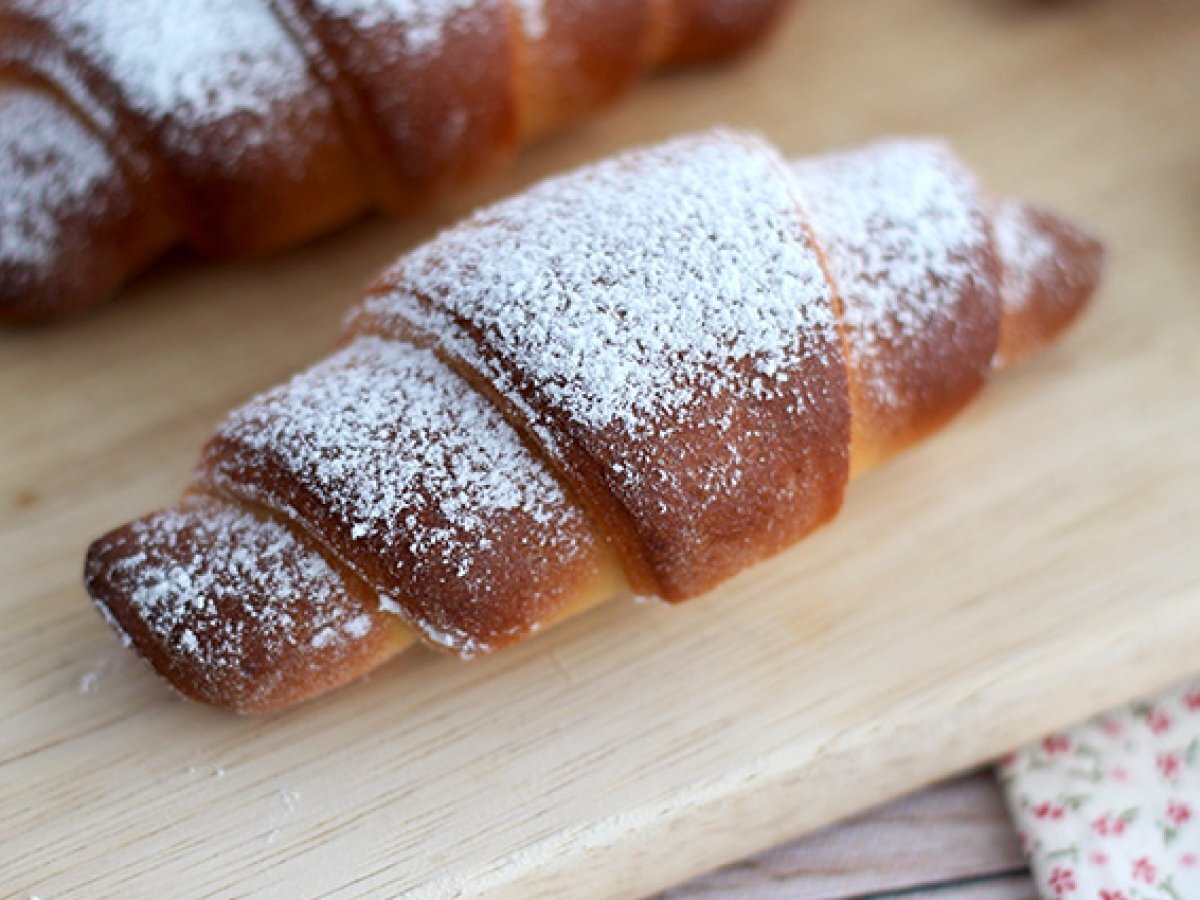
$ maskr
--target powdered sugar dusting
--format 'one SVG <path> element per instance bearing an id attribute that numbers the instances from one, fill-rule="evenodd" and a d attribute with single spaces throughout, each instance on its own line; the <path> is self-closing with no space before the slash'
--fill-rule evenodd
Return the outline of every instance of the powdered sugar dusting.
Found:
<path id="1" fill-rule="evenodd" d="M 402 615 L 402 608 L 398 602 L 386 594 L 379 593 L 379 610 L 396 615 Z"/>
<path id="2" fill-rule="evenodd" d="M 257 458 L 272 458 L 318 498 L 323 512 L 342 523 L 356 554 L 386 568 L 399 596 L 409 599 L 418 591 L 448 591 L 448 583 L 481 601 L 506 574 L 496 569 L 494 540 L 506 520 L 519 515 L 533 552 L 557 566 L 567 567 L 582 551 L 573 538 L 581 532 L 581 516 L 549 473 L 529 452 L 502 416 L 427 350 L 367 336 L 235 413 L 220 430 L 221 439 L 238 448 L 232 465 L 255 470 Z M 380 608 L 404 614 L 429 640 L 463 652 L 475 650 L 460 622 L 413 616 L 411 608 L 384 593 Z M 230 467 L 219 463 L 212 476 L 219 485 L 298 516 L 285 497 L 262 488 L 255 480 L 232 476 Z"/>
<path id="3" fill-rule="evenodd" d="M 441 628 L 428 622 L 422 629 L 422 633 L 428 641 L 439 647 L 456 652 L 462 659 L 469 659 L 487 652 L 490 648 L 487 644 L 480 641 L 467 630 L 453 626 Z"/>
<path id="4" fill-rule="evenodd" d="M 366 614 L 361 614 L 344 624 L 344 632 L 354 638 L 361 638 L 366 636 L 370 631 L 372 627 L 372 620 L 370 616 Z"/>
<path id="5" fill-rule="evenodd" d="M 96 187 L 115 178 L 115 164 L 103 145 L 53 99 L 24 90 L 8 88 L 0 104 L 4 125 L 0 141 L 0 259 L 0 269 L 9 277 L 20 277 L 21 272 L 55 264 L 63 247 L 63 225 L 74 220 L 89 202 L 97 202 Z"/>
<path id="6" fill-rule="evenodd" d="M 848 434 L 848 404 L 830 286 L 805 228 L 786 163 L 755 137 L 719 131 L 635 152 L 550 181 L 482 212 L 399 261 L 358 311 L 353 326 L 369 333 L 416 334 L 481 374 L 519 416 L 525 429 L 580 492 L 625 526 L 619 535 L 627 572 L 640 589 L 682 599 L 712 587 L 716 572 L 727 573 L 823 520 L 841 496 Z"/>
<path id="7" fill-rule="evenodd" d="M 1002 308 L 1001 335 L 995 358 L 996 366 L 1009 366 L 1027 357 L 1056 338 L 1078 315 L 1090 300 L 1099 281 L 1104 258 L 1104 250 L 1100 241 L 1054 211 L 1011 199 L 995 202 L 992 209 L 993 229 L 1001 273 L 999 291 Z"/>
<path id="8" fill-rule="evenodd" d="M 337 641 L 338 637 L 338 630 L 331 627 L 325 626 L 314 635 L 310 641 L 310 645 L 317 649 L 324 649 Z"/>
<path id="9" fill-rule="evenodd" d="M 395 22 L 404 23 L 405 52 L 415 54 L 429 53 L 434 50 L 443 38 L 445 31 L 453 17 L 481 5 L 486 0 L 317 0 L 317 5 L 327 13 L 352 21 L 357 28 L 368 29 Z M 545 0 L 513 0 L 527 38 L 537 40 L 544 36 L 548 28 L 544 7 Z"/>
<path id="10" fill-rule="evenodd" d="M 997 205 L 994 212 L 993 225 L 998 254 L 1003 262 L 1002 277 L 1002 295 L 1007 312 L 1014 313 L 1024 310 L 1032 298 L 1033 289 L 1039 275 L 1049 267 L 1058 265 L 1057 246 L 1051 236 L 1032 222 L 1027 205 L 1016 202 L 1004 202 Z"/>
<path id="11" fill-rule="evenodd" d="M 400 314 L 470 358 L 473 350 L 456 333 L 455 320 L 469 320 L 484 332 L 488 344 L 539 387 L 550 403 L 584 426 L 598 430 L 616 424 L 632 435 L 645 436 L 704 397 L 746 393 L 761 397 L 779 389 L 796 354 L 800 334 L 807 329 L 832 331 L 827 284 L 815 253 L 804 240 L 796 201 L 781 163 L 766 145 L 739 136 L 717 133 L 633 153 L 545 183 L 519 197 L 486 210 L 405 258 L 388 278 L 399 285 L 395 293 L 366 301 L 367 314 Z M 744 360 L 757 376 L 747 383 L 734 369 Z M 488 371 L 504 390 L 504 372 Z M 436 307 L 412 301 L 433 298 Z"/>
<path id="12" fill-rule="evenodd" d="M 84 0 L 67 5 L 55 1 L 50 14 L 61 19 L 65 31 L 111 73 L 131 104 L 153 120 L 171 120 L 195 125 L 218 122 L 240 112 L 265 120 L 278 100 L 308 86 L 305 62 L 265 3 L 240 0 L 120 0 Z"/>
<path id="13" fill-rule="evenodd" d="M 548 23 L 544 7 L 546 0 L 515 0 L 515 4 L 520 16 L 526 37 L 535 41 L 544 38 L 548 30 Z"/>
<path id="14" fill-rule="evenodd" d="M 133 611 L 159 642 L 197 673 L 208 673 L 215 679 L 254 678 L 244 670 L 245 660 L 263 652 L 269 657 L 296 656 L 302 661 L 310 648 L 320 650 L 333 644 L 346 645 L 367 635 L 371 622 L 346 595 L 342 580 L 321 555 L 299 542 L 290 530 L 277 522 L 217 501 L 194 499 L 131 524 L 128 534 L 136 548 L 110 562 L 106 575 L 116 593 L 131 598 Z M 255 686 L 265 691 L 273 687 L 269 680 Z"/>
<path id="15" fill-rule="evenodd" d="M 896 390 L 896 380 L 902 373 L 891 365 L 883 348 L 918 347 L 929 338 L 932 324 L 955 316 L 956 304 L 971 280 L 980 278 L 978 261 L 989 240 L 972 179 L 946 148 L 937 143 L 917 141 L 888 141 L 859 150 L 802 161 L 793 165 L 805 203 L 842 302 L 845 333 L 854 364 L 878 402 L 886 406 L 904 402 Z"/>
<path id="16" fill-rule="evenodd" d="M 394 22 L 404 23 L 405 52 L 416 54 L 428 53 L 438 45 L 451 18 L 480 4 L 482 0 L 318 0 L 318 6 L 328 13 L 353 22 L 357 29 L 369 29 Z"/>

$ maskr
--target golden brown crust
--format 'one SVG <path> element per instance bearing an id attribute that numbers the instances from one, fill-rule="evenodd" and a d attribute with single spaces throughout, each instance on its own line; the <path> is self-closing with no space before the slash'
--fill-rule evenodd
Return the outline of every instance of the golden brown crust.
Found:
<path id="1" fill-rule="evenodd" d="M 845 370 L 827 278 L 804 227 L 784 162 L 768 146 L 744 136 L 716 133 L 637 152 L 547 183 L 523 196 L 490 209 L 409 256 L 376 286 L 355 328 L 387 335 L 419 335 L 471 371 L 558 472 L 617 547 L 634 590 L 678 601 L 697 596 L 744 567 L 791 544 L 837 513 L 847 477 L 850 419 Z"/>
<path id="2" fill-rule="evenodd" d="M 532 137 L 554 131 L 582 119 L 627 92 L 649 66 L 647 51 L 642 49 L 649 32 L 649 0 L 582 0 L 574 3 L 546 3 L 523 44 L 523 74 L 520 97 L 523 135 Z"/>
<path id="3" fill-rule="evenodd" d="M 944 424 L 980 392 L 990 373 L 1000 328 L 999 271 L 986 205 L 971 174 L 947 147 L 936 141 L 893 140 L 799 162 L 793 169 L 837 292 L 854 409 L 854 466 L 858 468 L 890 456 Z"/>
<path id="4" fill-rule="evenodd" d="M 204 453 L 192 494 L 175 506 L 104 536 L 89 551 L 86 585 L 98 604 L 159 672 L 189 697 L 247 712 L 280 708 L 345 683 L 416 638 L 466 656 L 496 649 L 631 587 L 685 598 L 794 541 L 836 511 L 847 475 L 848 416 L 876 415 L 847 384 L 846 371 L 874 372 L 861 358 L 848 364 L 825 314 L 833 296 L 797 216 L 803 198 L 771 152 L 750 138 L 718 134 L 631 155 L 544 186 L 484 212 L 401 261 L 361 304 L 338 354 L 233 414 Z M 1050 213 L 1031 214 L 1000 255 L 1007 294 L 987 293 L 1003 328 L 1047 340 L 1093 292 L 1100 246 Z M 915 230 L 934 242 L 907 259 L 930 303 L 905 300 L 907 314 L 935 326 L 947 308 L 974 317 L 969 273 L 987 279 L 996 258 L 957 258 L 954 248 L 974 245 L 973 191 L 955 228 L 933 240 L 928 229 L 952 220 L 943 161 L 918 182 L 943 204 L 889 203 L 891 225 L 878 231 Z M 908 366 L 937 366 L 975 389 L 975 367 L 917 337 L 886 359 L 906 361 L 888 376 L 902 383 Z M 863 427 L 853 431 L 855 471 L 873 466 L 897 447 Z M 897 393 L 917 423 L 949 417 L 962 403 L 950 384 L 940 413 L 923 394 Z M 822 234 L 826 261 L 855 244 L 853 228 L 831 228 L 827 209 Z M 762 361 L 773 360 L 786 392 L 764 386 Z M 799 346 L 772 344 L 772 322 L 797 333 Z M 894 322 L 885 315 L 859 320 L 887 337 Z M 856 270 L 830 267 L 848 297 Z M 689 193 L 693 183 L 714 191 L 711 206 Z M 538 255 L 583 246 L 583 256 Z M 793 300 L 809 317 L 788 318 Z M 579 369 L 588 390 L 571 387 Z M 545 340 L 510 340 L 537 331 Z M 687 243 L 693 225 L 704 241 Z M 775 292 L 755 289 L 762 276 Z"/>
<path id="5" fill-rule="evenodd" d="M 723 54 L 717 31 L 729 28 L 729 52 L 751 40 L 768 21 L 755 2 L 743 14 L 725 0 L 689 0 L 672 13 L 668 32 L 649 0 L 546 0 L 544 6 L 507 0 L 477 0 L 473 4 L 369 5 L 343 0 L 192 0 L 168 4 L 137 0 L 0 0 L 0 73 L 11 82 L 48 84 L 111 154 L 110 166 L 124 175 L 110 184 L 131 213 L 62 218 L 63 241 L 37 262 L 38 270 L 0 281 L 0 319 L 48 317 L 94 304 L 175 241 L 219 257 L 261 253 L 311 238 L 377 206 L 409 211 L 439 192 L 494 169 L 513 155 L 520 141 L 563 127 L 627 92 L 649 65 Z M 69 157 L 78 127 L 62 126 L 51 134 Z M 15 140 L 15 122 L 0 117 L 0 147 Z M 9 208 L 22 227 L 45 210 Z M 57 271 L 102 272 L 103 278 L 68 280 Z"/>
<path id="6" fill-rule="evenodd" d="M 0 77 L 0 185 L 8 186 L 0 215 L 0 318 L 32 321 L 75 313 L 91 293 L 111 293 L 124 279 L 128 271 L 146 264 L 175 240 L 175 226 L 157 203 L 141 203 L 128 174 L 109 154 L 101 137 L 68 110 L 65 100 L 46 84 L 5 84 Z M 18 210 L 26 204 L 39 209 L 37 216 L 22 215 Z"/>
<path id="7" fill-rule="evenodd" d="M 515 153 L 518 131 L 515 61 L 521 38 L 519 19 L 503 0 L 481 0 L 454 13 L 429 37 L 404 18 L 379 16 L 366 22 L 354 5 L 322 0 L 289 0 L 321 50 L 312 56 L 327 59 L 326 71 L 344 117 L 351 120 L 352 132 L 365 138 L 376 175 L 377 200 L 396 211 L 410 210 L 441 190 L 497 167 Z"/>
<path id="8" fill-rule="evenodd" d="M 288 31 L 261 3 L 189 2 L 185 8 L 155 4 L 118 6 L 73 0 L 9 0 L 0 7 L 0 62 L 67 91 L 77 112 L 95 123 L 117 161 L 129 172 L 135 202 L 141 207 L 164 206 L 185 243 L 207 254 L 242 255 L 276 249 L 342 223 L 361 211 L 369 199 L 339 122 L 332 98 L 316 79 Z"/>
<path id="9" fill-rule="evenodd" d="M 326 550 L 369 583 L 383 604 L 399 614 L 427 641 L 467 656 L 489 652 L 520 640 L 552 618 L 594 579 L 606 554 L 602 538 L 505 421 L 461 379 L 425 349 L 363 337 L 278 389 L 256 398 L 229 417 L 205 450 L 195 481 L 200 489 L 277 511 L 318 539 Z"/>
<path id="10" fill-rule="evenodd" d="M 167 510 L 151 514 L 105 535 L 89 549 L 84 582 L 110 621 L 158 673 L 188 698 L 245 712 L 261 712 L 283 707 L 351 681 L 411 643 L 409 632 L 397 618 L 378 609 L 374 593 L 348 572 L 316 554 L 296 532 L 261 511 L 196 494 Z"/>
<path id="11" fill-rule="evenodd" d="M 789 5 L 786 0 L 681 0 L 666 0 L 671 7 L 670 24 L 665 41 L 667 49 L 663 60 L 671 64 L 685 64 L 714 60 L 742 52 L 754 44 L 770 27 Z"/>

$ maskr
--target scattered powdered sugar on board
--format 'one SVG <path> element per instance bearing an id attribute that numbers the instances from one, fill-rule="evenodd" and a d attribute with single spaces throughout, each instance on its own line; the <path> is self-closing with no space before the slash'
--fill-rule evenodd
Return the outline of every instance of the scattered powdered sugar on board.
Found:
<path id="1" fill-rule="evenodd" d="M 1052 237 L 1031 220 L 1028 207 L 1023 203 L 1009 201 L 997 204 L 994 211 L 993 226 L 998 253 L 1003 263 L 1002 274 L 1002 295 L 1006 309 L 1011 312 L 1018 312 L 1024 309 L 1032 298 L 1032 292 L 1037 279 L 1048 267 L 1058 265 L 1057 246 Z"/>
<path id="2" fill-rule="evenodd" d="M 317 0 L 317 6 L 325 12 L 351 21 L 357 29 L 365 30 L 396 22 L 404 24 L 405 51 L 415 54 L 430 53 L 442 39 L 448 23 L 454 16 L 479 5 L 485 0 Z"/>
<path id="3" fill-rule="evenodd" d="M 743 393 L 760 399 L 780 389 L 805 330 L 833 331 L 827 284 L 817 256 L 803 238 L 797 203 L 781 160 L 765 144 L 746 137 L 719 132 L 638 151 L 544 183 L 525 194 L 485 210 L 406 257 L 389 275 L 397 292 L 367 300 L 365 313 L 399 314 L 439 337 L 506 388 L 504 373 L 489 369 L 455 330 L 456 319 L 474 323 L 497 353 L 537 386 L 548 402 L 585 427 L 599 431 L 616 423 L 631 435 L 646 436 L 703 398 Z M 739 362 L 749 362 L 756 376 L 747 382 L 736 369 Z M 435 300 L 435 307 L 413 301 L 413 296 Z"/>
<path id="4" fill-rule="evenodd" d="M 980 276 L 977 261 L 989 242 L 972 177 L 944 146 L 935 142 L 894 140 L 882 142 L 862 149 L 804 160 L 793 165 L 805 206 L 843 304 L 843 324 L 854 363 L 864 373 L 877 401 L 887 404 L 902 402 L 895 392 L 896 373 L 883 358 L 885 348 L 920 347 L 935 321 L 953 317 L 965 287 Z"/>
<path id="5" fill-rule="evenodd" d="M 300 793 L 290 789 L 279 789 L 275 795 L 275 799 L 278 805 L 277 809 L 271 814 L 270 827 L 266 840 L 267 844 L 273 844 L 278 837 L 281 829 L 294 814 L 300 800 Z"/>
<path id="6" fill-rule="evenodd" d="M 190 663 L 188 671 L 217 680 L 248 678 L 247 689 L 270 690 L 283 662 L 304 666 L 313 660 L 312 653 L 334 644 L 343 649 L 368 636 L 372 622 L 346 594 L 344 582 L 321 555 L 299 541 L 286 526 L 220 501 L 194 498 L 128 525 L 129 542 L 104 560 L 105 576 L 116 593 L 130 599 L 130 609 L 176 660 Z M 247 659 L 257 659 L 261 672 L 245 669 Z M 319 645 L 310 635 L 328 633 Z M 89 571 L 89 581 L 99 573 Z"/>
<path id="7" fill-rule="evenodd" d="M 77 692 L 82 695 L 94 693 L 98 691 L 102 683 L 110 676 L 123 670 L 130 663 L 131 656 L 123 647 L 118 650 L 115 646 L 113 651 L 96 659 L 86 672 L 81 675 L 77 684 Z"/>
<path id="8" fill-rule="evenodd" d="M 209 766 L 201 767 L 192 765 L 187 767 L 186 774 L 191 777 L 195 777 L 203 772 L 211 777 L 219 780 L 225 777 L 226 771 L 223 767 L 215 766 Z"/>
<path id="9" fill-rule="evenodd" d="M 33 278 L 40 267 L 61 264 L 64 224 L 78 217 L 90 202 L 97 202 L 96 187 L 120 176 L 104 145 L 51 96 L 10 86 L 0 100 L 0 269 L 7 278 Z"/>
<path id="10" fill-rule="evenodd" d="M 194 777 L 199 775 L 203 772 L 213 778 L 219 780 L 224 778 L 226 774 L 226 770 L 222 767 L 213 765 L 201 767 L 199 766 L 191 765 L 186 768 L 186 774 L 190 777 Z"/>
<path id="11" fill-rule="evenodd" d="M 235 412 L 220 429 L 220 438 L 236 448 L 231 468 L 249 468 L 249 477 L 233 476 L 225 462 L 218 462 L 212 475 L 217 484 L 296 517 L 285 498 L 262 487 L 255 475 L 263 459 L 272 459 L 318 500 L 323 513 L 343 523 L 349 539 L 372 564 L 388 567 L 403 588 L 379 597 L 380 609 L 403 614 L 430 641 L 464 653 L 486 649 L 455 623 L 412 614 L 412 594 L 422 590 L 434 595 L 455 587 L 478 601 L 494 590 L 507 565 L 528 568 L 566 566 L 582 552 L 574 537 L 581 532 L 583 518 L 545 467 L 532 455 L 503 416 L 430 352 L 399 342 L 364 336 L 323 362 Z M 518 533 L 527 540 L 529 559 L 495 558 L 500 535 Z M 320 632 L 313 641 L 327 640 Z"/>

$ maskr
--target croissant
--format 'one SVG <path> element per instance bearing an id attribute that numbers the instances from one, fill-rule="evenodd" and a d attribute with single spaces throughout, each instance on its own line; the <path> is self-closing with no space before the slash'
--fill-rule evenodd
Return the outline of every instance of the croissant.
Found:
<path id="1" fill-rule="evenodd" d="M 790 164 L 757 137 L 720 131 L 637 151 L 562 177 L 478 213 L 398 261 L 351 312 L 337 353 L 231 414 L 212 439 L 181 502 L 106 534 L 90 547 L 84 579 L 101 612 L 156 670 L 189 698 L 243 711 L 275 710 L 345 683 L 418 641 L 464 657 L 490 653 L 622 591 L 684 601 L 798 540 L 836 514 L 848 479 L 939 427 L 974 398 L 995 368 L 1016 362 L 1054 339 L 1086 304 L 1100 276 L 1101 245 L 1053 213 L 1015 201 L 987 202 L 964 166 L 938 141 L 898 140 Z"/>
<path id="2" fill-rule="evenodd" d="M 638 77 L 651 68 L 723 58 L 747 47 L 760 37 L 790 0 L 354 0 L 0 0 L 0 263 L 0 320 L 44 319 L 77 311 L 99 302 L 170 247 L 181 243 L 213 256 L 257 254 L 290 245 L 337 227 L 374 206 L 404 212 L 458 183 L 494 169 L 512 156 L 519 144 L 578 120 L 628 91 Z"/>

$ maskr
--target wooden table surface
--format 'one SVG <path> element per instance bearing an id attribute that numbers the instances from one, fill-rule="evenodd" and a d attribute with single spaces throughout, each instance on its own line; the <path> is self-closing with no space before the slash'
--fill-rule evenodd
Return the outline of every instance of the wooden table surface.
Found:
<path id="1" fill-rule="evenodd" d="M 719 869 L 657 895 L 656 900 L 708 900 L 735 896 L 747 900 L 837 900 L 897 897 L 939 900 L 1036 900 L 1037 895 L 998 785 L 990 769 L 947 781 L 837 825 Z"/>
<path id="2" fill-rule="evenodd" d="M 531 151 L 507 177 L 464 193 L 430 215 L 402 223 L 375 221 L 289 254 L 256 263 L 163 267 L 107 310 L 64 329 L 0 334 L 0 504 L 0 870 L 4 892 L 62 896 L 489 894 L 607 896 L 655 891 L 991 759 L 1015 744 L 1193 672 L 1200 638 L 1200 302 L 1199 6 L 1197 2 L 812 1 L 764 52 L 734 68 L 660 78 L 611 115 Z M 1114 252 L 1098 304 L 1061 347 L 1002 379 L 945 433 L 852 486 L 842 518 L 798 548 L 678 610 L 615 601 L 500 655 L 468 665 L 415 651 L 350 689 L 281 716 L 247 721 L 178 702 L 120 649 L 83 597 L 78 572 L 86 543 L 115 523 L 171 500 L 223 411 L 322 354 L 347 303 L 379 265 L 469 209 L 553 171 L 715 122 L 761 129 L 792 155 L 860 141 L 885 131 L 949 135 L 992 187 L 1052 202 L 1099 230 Z"/>

